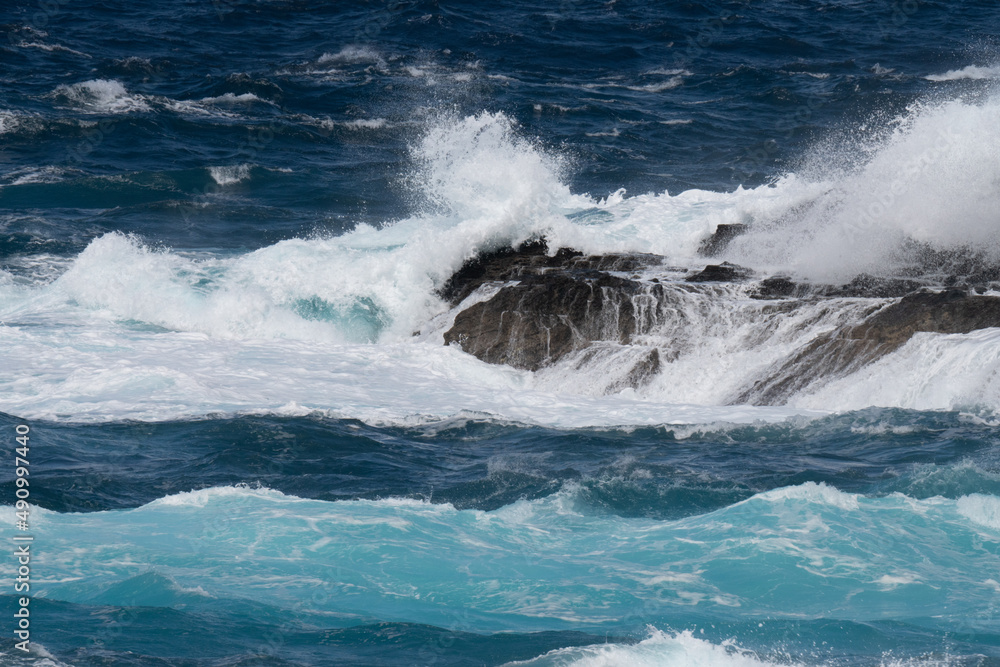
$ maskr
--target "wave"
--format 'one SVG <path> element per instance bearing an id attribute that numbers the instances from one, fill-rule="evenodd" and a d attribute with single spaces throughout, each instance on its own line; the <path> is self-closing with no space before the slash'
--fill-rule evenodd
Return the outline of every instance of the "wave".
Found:
<path id="1" fill-rule="evenodd" d="M 23 116 L 13 112 L 4 110 L 0 110 L 0 135 L 10 133 L 16 130 L 22 122 Z"/>
<path id="2" fill-rule="evenodd" d="M 150 111 L 151 108 L 142 95 L 131 95 L 119 81 L 106 79 L 96 79 L 70 85 L 60 85 L 52 93 L 55 98 L 88 113 L 124 113 Z"/>
<path id="3" fill-rule="evenodd" d="M 44 43 L 24 40 L 15 45 L 19 48 L 35 48 L 49 52 L 63 52 L 89 59 L 94 57 L 90 55 L 59 44 L 46 44 Z"/>
<path id="4" fill-rule="evenodd" d="M 366 46 L 351 45 L 344 47 L 336 53 L 324 53 L 315 61 L 319 64 L 338 63 L 369 63 L 384 64 L 385 61 L 380 53 L 372 47 Z"/>
<path id="5" fill-rule="evenodd" d="M 238 165 L 210 167 L 209 171 L 212 178 L 218 185 L 223 186 L 235 184 L 245 180 L 250 177 L 253 165 L 249 164 L 240 164 Z"/>
<path id="6" fill-rule="evenodd" d="M 669 633 L 650 626 L 646 638 L 634 644 L 612 643 L 557 649 L 533 659 L 506 663 L 504 667 L 667 667 L 679 666 L 692 667 L 800 667 L 804 665 L 842 665 L 843 661 L 837 658 L 821 658 L 814 653 L 805 659 L 792 657 L 781 643 L 764 650 L 753 650 L 741 647 L 737 641 L 731 638 L 714 643 L 698 636 L 691 630 Z M 980 655 L 931 655 L 919 657 L 897 658 L 887 651 L 879 660 L 865 663 L 885 667 L 947 667 L 978 663 L 984 658 Z"/>
<path id="7" fill-rule="evenodd" d="M 698 609 L 719 618 L 836 618 L 859 622 L 916 619 L 940 631 L 955 630 L 993 603 L 996 587 L 999 498 L 983 495 L 918 500 L 899 494 L 875 498 L 851 494 L 820 484 L 809 483 L 766 492 L 712 513 L 671 521 L 610 517 L 585 505 L 574 485 L 540 500 L 522 501 L 488 512 L 400 499 L 325 502 L 298 498 L 262 488 L 220 487 L 169 496 L 132 510 L 73 515 L 32 509 L 36 541 L 46 544 L 46 579 L 36 592 L 54 600 L 118 605 L 199 604 L 222 599 L 245 600 L 308 613 L 448 625 L 460 611 L 470 631 L 589 629 L 630 631 L 637 622 L 666 623 Z M 13 512 L 4 513 L 4 532 L 13 531 Z"/>
<path id="8" fill-rule="evenodd" d="M 606 514 L 657 519 L 677 519 L 721 508 L 766 490 L 819 480 L 845 491 L 873 495 L 900 493 L 919 500 L 939 496 L 952 499 L 975 494 L 1000 495 L 997 461 L 989 446 L 992 428 L 960 415 L 875 409 L 813 420 L 799 418 L 773 424 L 558 429 L 530 427 L 469 412 L 442 421 L 421 423 L 413 419 L 408 427 L 377 427 L 311 414 L 303 417 L 247 415 L 150 424 L 32 424 L 59 458 L 36 460 L 40 505 L 61 512 L 135 508 L 168 493 L 256 480 L 286 494 L 325 500 L 383 497 L 431 498 L 464 509 L 493 510 L 519 499 L 537 499 L 550 494 L 571 479 L 578 485 L 578 502 Z M 348 477 L 343 474 L 344 460 L 359 462 Z M 704 455 L 724 444 L 725 458 Z"/>
<path id="9" fill-rule="evenodd" d="M 927 75 L 925 79 L 936 82 L 966 80 L 990 80 L 1000 78 L 1000 67 L 986 67 L 971 65 L 958 70 L 951 70 L 942 74 Z"/>
<path id="10" fill-rule="evenodd" d="M 697 637 L 689 630 L 673 634 L 663 632 L 652 627 L 647 638 L 633 645 L 612 644 L 558 649 L 531 660 L 507 663 L 504 667 L 594 667 L 598 666 L 671 667 L 675 666 L 694 667 L 770 667 L 775 664 L 793 667 L 801 663 L 784 660 L 770 661 L 748 650 L 742 649 L 731 640 L 717 645 Z"/>
<path id="11" fill-rule="evenodd" d="M 719 224 L 744 224 L 748 230 L 712 261 L 729 260 L 759 272 L 834 283 L 865 273 L 887 276 L 908 275 L 922 249 L 956 252 L 967 258 L 1000 259 L 1000 195 L 992 185 L 1000 176 L 993 156 L 1000 150 L 1000 101 L 921 103 L 855 145 L 819 147 L 801 169 L 757 189 L 628 195 L 622 189 L 603 198 L 572 193 L 566 183 L 571 161 L 523 134 L 515 122 L 502 113 L 442 116 L 429 124 L 411 151 L 413 169 L 405 180 L 416 204 L 414 214 L 378 227 L 361 224 L 343 235 L 291 239 L 245 254 L 193 253 L 153 247 L 139 238 L 112 233 L 93 240 L 57 280 L 15 289 L 0 285 L 1 313 L 6 322 L 87 323 L 108 347 L 89 356 L 57 328 L 3 333 L 9 345 L 37 365 L 25 381 L 33 389 L 0 399 L 3 409 L 38 416 L 71 413 L 84 420 L 106 408 L 113 414 L 188 416 L 198 411 L 321 410 L 368 420 L 441 419 L 469 409 L 515 420 L 564 426 L 735 421 L 882 405 L 921 409 L 996 409 L 1000 399 L 993 377 L 999 361 L 989 353 L 992 334 L 921 335 L 874 366 L 797 391 L 779 411 L 715 407 L 740 400 L 766 369 L 821 335 L 859 320 L 889 299 L 863 304 L 849 298 L 806 303 L 791 311 L 749 297 L 746 287 L 729 285 L 697 292 L 676 288 L 678 315 L 644 342 L 668 341 L 672 351 L 657 378 L 641 390 L 623 389 L 615 381 L 646 348 L 598 350 L 600 359 L 583 364 L 579 356 L 535 374 L 484 365 L 442 345 L 455 313 L 439 292 L 463 263 L 479 254 L 544 237 L 551 248 L 572 247 L 586 253 L 649 252 L 678 267 L 704 267 L 699 248 Z M 242 355 L 281 377 L 296 377 L 312 390 L 269 389 L 219 356 L 221 341 L 241 341 Z M 92 108 L 127 109 L 133 99 L 118 82 L 98 80 L 66 88 L 62 94 Z M 375 381 L 367 397 L 344 397 L 345 386 L 307 370 L 318 354 L 326 366 Z M 249 175 L 246 165 L 211 168 L 215 183 L 232 185 Z M 571 394 L 560 416 L 542 415 L 543 395 Z M 75 349 L 78 367 L 57 371 L 53 349 Z M 102 390 L 102 400 L 85 400 L 74 378 L 87 376 Z M 138 375 L 122 369 L 120 349 L 141 369 Z M 929 355 L 948 355 L 950 364 L 924 364 Z M 141 339 L 143 348 L 161 350 L 154 357 L 134 349 Z M 385 358 L 401 360 L 393 370 L 380 367 Z M 163 349 L 185 350 L 181 356 L 162 356 Z M 232 392 L 209 389 L 235 381 Z M 201 371 L 184 360 L 202 359 Z M 184 385 L 194 400 L 181 400 Z"/>

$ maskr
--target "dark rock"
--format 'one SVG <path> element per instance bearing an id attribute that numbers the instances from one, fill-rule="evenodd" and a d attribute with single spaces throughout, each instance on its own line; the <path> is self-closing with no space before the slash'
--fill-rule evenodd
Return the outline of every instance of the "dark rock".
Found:
<path id="1" fill-rule="evenodd" d="M 583 256 L 578 253 L 568 262 L 568 268 L 572 270 L 580 270 L 629 273 L 645 269 L 662 264 L 662 256 L 645 253 L 613 253 L 602 255 Z"/>
<path id="2" fill-rule="evenodd" d="M 744 224 L 719 224 L 713 234 L 708 238 L 703 241 L 698 251 L 702 256 L 709 257 L 713 257 L 719 254 L 725 250 L 733 239 L 741 235 L 747 231 L 748 227 Z"/>
<path id="3" fill-rule="evenodd" d="M 875 311 L 859 324 L 844 327 L 814 340 L 789 359 L 781 363 L 766 378 L 759 381 L 736 397 L 733 402 L 772 405 L 783 404 L 794 394 L 821 379 L 826 380 L 846 375 L 902 347 L 917 332 L 929 332 L 950 334 L 967 333 L 979 329 L 1000 326 L 1000 297 L 974 296 L 963 290 L 949 290 L 941 292 L 920 292 L 909 294 L 898 301 Z"/>
<path id="4" fill-rule="evenodd" d="M 750 294 L 750 298 L 766 300 L 789 297 L 796 293 L 796 284 L 788 278 L 783 276 L 774 276 L 761 281 Z"/>
<path id="5" fill-rule="evenodd" d="M 661 360 L 658 348 L 652 348 L 649 352 L 638 360 L 623 378 L 613 383 L 606 388 L 606 393 L 615 393 L 627 388 L 637 388 L 647 385 L 661 370 Z"/>
<path id="6" fill-rule="evenodd" d="M 753 276 L 753 270 L 733 264 L 724 261 L 721 265 L 709 265 L 703 270 L 686 278 L 686 282 L 737 282 L 745 280 Z"/>
<path id="7" fill-rule="evenodd" d="M 829 291 L 827 295 L 838 296 L 872 298 L 898 298 L 919 290 L 927 285 L 925 283 L 902 279 L 877 277 L 867 274 L 859 274 L 849 283 L 840 288 Z"/>
<path id="8" fill-rule="evenodd" d="M 585 255 L 565 248 L 550 256 L 544 240 L 483 254 L 469 261 L 441 288 L 441 295 L 456 306 L 484 284 L 495 286 L 488 297 L 458 312 L 443 339 L 484 361 L 532 370 L 542 369 L 571 355 L 578 367 L 607 368 L 607 392 L 645 385 L 667 365 L 698 343 L 690 335 L 712 309 L 719 288 L 708 283 L 742 281 L 752 277 L 752 270 L 727 263 L 712 265 L 682 281 L 663 277 L 640 279 L 635 272 L 663 264 L 660 256 L 640 254 Z M 776 300 L 751 309 L 761 326 L 746 338 L 754 346 L 774 335 L 786 313 L 837 296 L 871 300 L 850 306 L 860 313 L 853 323 L 815 338 L 770 369 L 765 375 L 733 397 L 733 403 L 782 404 L 799 391 L 857 370 L 900 348 L 917 332 L 964 333 L 983 328 L 1000 326 L 1000 297 L 981 295 L 986 285 L 934 292 L 921 289 L 930 279 L 881 278 L 862 275 L 843 286 L 797 284 L 785 276 L 772 276 L 750 287 L 751 298 Z"/>
<path id="9" fill-rule="evenodd" d="M 610 272 L 633 272 L 661 264 L 662 256 L 643 253 L 612 253 L 596 256 L 585 256 L 577 250 L 561 248 L 550 258 L 547 242 L 543 239 L 525 243 L 515 248 L 509 247 L 481 254 L 465 262 L 457 272 L 453 274 L 438 293 L 452 305 L 456 305 L 485 283 L 520 280 L 527 275 L 540 275 L 550 269 L 579 273 Z"/>
<path id="10" fill-rule="evenodd" d="M 569 256 L 577 256 L 582 254 L 575 251 L 563 250 L 554 257 L 549 258 L 547 243 L 543 240 L 533 240 L 525 243 L 515 248 L 507 247 L 494 251 L 483 253 L 465 262 L 459 270 L 451 276 L 439 292 L 442 297 L 453 305 L 458 304 L 482 284 L 489 282 L 515 280 L 524 272 L 548 266 L 558 266 Z"/>
<path id="11" fill-rule="evenodd" d="M 604 273 L 583 276 L 562 272 L 554 272 L 547 275 L 524 275 L 520 283 L 504 287 L 488 300 L 474 304 L 457 314 L 452 328 L 444 334 L 446 344 L 458 343 L 463 350 L 487 362 L 507 364 L 519 368 L 534 370 L 553 363 L 569 353 L 586 347 L 596 340 L 626 342 L 635 329 L 636 318 L 631 297 L 641 288 L 638 283 Z"/>

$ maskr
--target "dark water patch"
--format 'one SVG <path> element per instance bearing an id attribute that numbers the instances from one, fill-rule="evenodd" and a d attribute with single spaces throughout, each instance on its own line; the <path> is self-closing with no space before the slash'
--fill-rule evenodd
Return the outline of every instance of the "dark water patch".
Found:
<path id="1" fill-rule="evenodd" d="M 526 660 L 559 648 L 591 646 L 596 652 L 607 645 L 628 646 L 648 638 L 651 630 L 637 623 L 633 630 L 616 636 L 564 631 L 482 634 L 464 631 L 460 613 L 452 628 L 408 623 L 378 622 L 340 627 L 322 627 L 249 604 L 245 609 L 198 611 L 171 608 L 87 605 L 37 599 L 31 605 L 38 629 L 32 634 L 33 641 L 64 663 L 81 666 L 123 666 L 218 667 L 232 665 L 284 666 L 289 665 L 444 665 L 448 666 L 499 665 L 516 660 Z M 717 645 L 728 643 L 769 662 L 841 666 L 940 662 L 961 667 L 994 667 L 1000 663 L 1000 635 L 971 623 L 965 631 L 945 634 L 928 628 L 920 619 L 863 623 L 832 619 L 751 619 L 726 621 L 693 611 L 657 620 L 655 627 L 669 637 L 686 631 L 696 639 Z M 0 596 L 0 608 L 12 613 L 16 603 L 13 596 Z M 10 657 L 14 642 L 4 638 L 0 648 Z M 14 664 L 42 664 L 41 659 L 28 659 Z M 625 618 L 623 624 L 640 620 Z"/>
<path id="2" fill-rule="evenodd" d="M 530 658 L 557 648 L 601 643 L 610 638 L 576 632 L 505 633 L 486 635 L 463 631 L 459 615 L 453 628 L 405 623 L 379 622 L 348 627 L 323 627 L 250 604 L 241 609 L 190 612 L 183 609 L 147 606 L 136 607 L 81 605 L 36 598 L 31 607 L 38 629 L 31 638 L 63 662 L 78 666 L 106 666 L 159 665 L 174 667 L 216 667 L 235 665 L 283 666 L 288 665 L 373 665 L 402 666 L 430 664 L 460 667 L 488 664 L 493 665 Z M 3 610 L 13 613 L 16 602 L 12 596 L 0 596 Z M 0 649 L 10 655 L 14 642 L 4 639 Z"/>
<path id="3" fill-rule="evenodd" d="M 410 497 L 452 503 L 455 507 L 491 510 L 517 501 L 545 497 L 567 483 L 579 484 L 583 501 L 610 513 L 626 516 L 672 519 L 719 509 L 769 489 L 811 482 L 826 483 L 844 491 L 879 495 L 899 491 L 918 498 L 940 495 L 953 498 L 972 493 L 996 494 L 1000 485 L 1000 463 L 995 456 L 996 438 L 993 427 L 971 423 L 957 414 L 872 409 L 810 421 L 706 429 L 560 430 L 483 421 L 464 421 L 423 428 L 385 428 L 319 416 L 299 417 L 250 416 L 165 423 L 118 423 L 81 425 L 40 422 L 33 424 L 32 497 L 41 506 L 58 511 L 90 511 L 135 507 L 161 497 L 200 488 L 244 483 L 258 484 L 296 496 L 328 500 Z M 0 483 L 0 493 L 13 493 L 13 480 L 9 476 Z M 12 426 L 17 420 L 8 416 L 3 421 Z"/>

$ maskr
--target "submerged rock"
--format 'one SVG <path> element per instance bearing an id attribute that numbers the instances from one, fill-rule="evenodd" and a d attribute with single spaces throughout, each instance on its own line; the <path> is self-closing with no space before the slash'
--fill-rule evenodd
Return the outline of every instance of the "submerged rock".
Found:
<path id="1" fill-rule="evenodd" d="M 974 296 L 963 290 L 948 290 L 941 292 L 922 292 L 912 293 L 878 310 L 859 324 L 844 327 L 817 338 L 782 363 L 765 377 L 737 396 L 733 402 L 763 405 L 779 405 L 785 403 L 791 396 L 818 381 L 844 376 L 900 348 L 917 332 L 961 334 L 984 328 L 1000 327 L 1000 297 Z"/>
<path id="2" fill-rule="evenodd" d="M 901 297 L 921 289 L 928 283 L 913 280 L 878 277 L 867 274 L 859 274 L 849 283 L 837 289 L 830 290 L 828 294 L 832 296 L 840 296 L 874 298 L 894 298 Z"/>

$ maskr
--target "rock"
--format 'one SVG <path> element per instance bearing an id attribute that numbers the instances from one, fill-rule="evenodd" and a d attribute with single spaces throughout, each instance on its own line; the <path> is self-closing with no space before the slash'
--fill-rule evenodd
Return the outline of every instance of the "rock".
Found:
<path id="1" fill-rule="evenodd" d="M 761 281 L 751 292 L 749 296 L 754 299 L 767 300 L 792 296 L 796 291 L 796 285 L 792 280 L 787 277 L 781 276 L 774 276 Z"/>
<path id="2" fill-rule="evenodd" d="M 447 344 L 458 344 L 465 351 L 487 362 L 507 364 L 517 368 L 536 370 L 552 364 L 569 354 L 586 348 L 596 341 L 627 344 L 637 331 L 656 317 L 657 306 L 664 300 L 655 293 L 664 291 L 661 285 L 615 275 L 638 271 L 661 264 L 662 256 L 638 253 L 585 256 L 574 250 L 561 249 L 550 258 L 544 240 L 518 247 L 485 254 L 467 262 L 442 288 L 441 295 L 455 305 L 486 283 L 507 283 L 489 298 L 466 308 L 456 314 L 453 325 L 443 336 Z M 648 354 L 629 372 L 622 388 L 646 381 L 660 369 L 659 352 Z"/>
<path id="3" fill-rule="evenodd" d="M 713 283 L 744 281 L 752 277 L 752 270 L 728 263 L 710 265 L 680 282 L 673 271 L 640 277 L 639 271 L 662 266 L 663 257 L 638 253 L 586 256 L 576 250 L 562 249 L 550 256 L 544 239 L 489 253 L 467 261 L 441 288 L 441 295 L 456 307 L 483 285 L 494 286 L 480 300 L 458 311 L 443 340 L 487 362 L 536 371 L 571 356 L 577 370 L 588 369 L 604 379 L 606 392 L 641 387 L 700 342 L 692 332 L 704 331 L 705 323 L 718 313 L 715 300 L 734 293 Z M 931 279 L 883 278 L 861 274 L 845 286 L 797 284 L 785 276 L 772 276 L 750 287 L 748 297 L 777 301 L 743 310 L 751 316 L 741 326 L 755 322 L 758 329 L 744 333 L 749 346 L 763 343 L 776 333 L 788 315 L 805 304 L 812 306 L 834 298 L 869 299 L 861 303 L 851 302 L 852 323 L 811 339 L 731 398 L 731 402 L 774 405 L 785 403 L 791 396 L 818 383 L 849 374 L 900 348 L 917 332 L 962 333 L 1000 325 L 1000 297 L 975 294 L 978 289 L 953 289 L 935 292 L 922 288 Z M 815 312 L 839 312 L 835 306 Z M 809 314 L 808 327 L 818 321 Z"/>
<path id="4" fill-rule="evenodd" d="M 721 265 L 708 265 L 702 271 L 687 277 L 686 282 L 737 282 L 745 280 L 753 276 L 753 270 L 733 264 L 724 261 Z"/>
<path id="5" fill-rule="evenodd" d="M 579 273 L 554 272 L 547 274 L 523 274 L 519 283 L 503 287 L 488 300 L 474 304 L 456 315 L 452 328 L 444 334 L 445 343 L 458 343 L 463 350 L 487 362 L 507 364 L 517 368 L 536 370 L 553 363 L 570 353 L 587 347 L 594 341 L 626 342 L 635 330 L 636 319 L 632 296 L 640 290 L 640 283 L 601 272 Z"/>
<path id="6" fill-rule="evenodd" d="M 606 393 L 615 393 L 627 388 L 637 388 L 648 384 L 661 370 L 661 360 L 660 353 L 657 348 L 653 348 L 639 359 L 623 378 L 613 383 L 606 388 Z"/>
<path id="7" fill-rule="evenodd" d="M 507 247 L 494 251 L 481 254 L 465 262 L 459 270 L 451 276 L 439 292 L 442 297 L 453 305 L 457 305 L 482 284 L 489 282 L 515 280 L 524 272 L 548 266 L 559 266 L 569 257 L 582 255 L 576 251 L 563 250 L 553 258 L 548 257 L 548 248 L 545 240 L 535 240 L 524 243 L 515 248 Z"/>
<path id="8" fill-rule="evenodd" d="M 797 392 L 816 382 L 844 376 L 902 347 L 917 332 L 929 332 L 950 334 L 967 333 L 979 329 L 1000 326 L 1000 297 L 974 296 L 963 290 L 949 290 L 941 292 L 924 291 L 909 294 L 898 301 L 876 311 L 859 324 L 845 327 L 815 339 L 789 359 L 781 363 L 766 377 L 735 397 L 733 402 L 761 405 L 781 405 Z"/>
<path id="9" fill-rule="evenodd" d="M 898 298 L 919 290 L 927 285 L 925 283 L 903 279 L 877 277 L 867 274 L 859 274 L 848 284 L 829 292 L 829 296 L 841 296 L 871 298 Z"/>
<path id="10" fill-rule="evenodd" d="M 709 257 L 713 257 L 719 254 L 725 250 L 733 239 L 747 232 L 748 226 L 744 224 L 719 224 L 716 228 L 715 232 L 708 238 L 703 241 L 698 251 L 702 256 Z"/>
<path id="11" fill-rule="evenodd" d="M 479 255 L 465 262 L 459 270 L 451 276 L 438 293 L 452 305 L 457 305 L 483 284 L 494 282 L 506 282 L 518 280 L 527 275 L 538 276 L 551 269 L 579 274 L 589 272 L 634 272 L 662 263 L 662 256 L 643 253 L 613 253 L 597 256 L 585 256 L 577 250 L 561 248 L 553 256 L 549 257 L 547 242 L 543 239 L 527 242 L 515 248 L 509 247 Z"/>

